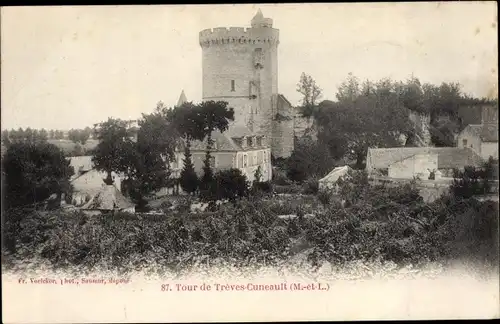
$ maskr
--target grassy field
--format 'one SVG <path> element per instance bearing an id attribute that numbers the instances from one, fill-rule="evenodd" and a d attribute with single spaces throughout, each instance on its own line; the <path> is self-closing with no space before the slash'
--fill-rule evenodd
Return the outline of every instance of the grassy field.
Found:
<path id="1" fill-rule="evenodd" d="M 69 140 L 58 140 L 50 139 L 47 143 L 53 144 L 62 149 L 65 153 L 69 154 L 75 151 L 77 144 Z M 88 151 L 93 149 L 97 146 L 98 142 L 99 141 L 95 140 L 89 139 L 82 148 L 86 151 Z"/>

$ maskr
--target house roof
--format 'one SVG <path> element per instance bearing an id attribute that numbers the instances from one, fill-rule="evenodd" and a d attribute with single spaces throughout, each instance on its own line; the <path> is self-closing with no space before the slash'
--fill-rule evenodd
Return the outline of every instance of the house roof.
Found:
<path id="1" fill-rule="evenodd" d="M 131 202 L 113 185 L 108 185 L 102 187 L 97 194 L 92 197 L 86 204 L 82 206 L 82 209 L 95 210 L 103 210 L 124 209 L 131 208 L 136 206 Z"/>
<path id="2" fill-rule="evenodd" d="M 489 123 L 487 124 L 471 124 L 467 126 L 464 130 L 464 132 L 467 131 L 477 136 L 484 142 L 498 142 L 498 124 L 496 123 Z"/>
<path id="3" fill-rule="evenodd" d="M 245 125 L 239 125 L 232 123 L 226 131 L 222 133 L 218 131 L 212 132 L 212 139 L 215 144 L 215 151 L 241 151 L 245 150 L 233 139 L 237 138 L 241 138 L 251 136 L 261 136 L 261 135 L 251 132 Z M 191 151 L 206 151 L 206 139 L 202 141 L 193 141 L 191 144 Z M 181 148 L 185 147 L 184 146 L 184 142 L 181 141 Z"/>
<path id="4" fill-rule="evenodd" d="M 71 165 L 74 169 L 74 173 L 75 172 L 74 176 L 78 176 L 78 172 L 81 171 L 86 172 L 84 171 L 89 171 L 93 169 L 92 156 L 77 156 L 75 157 L 71 157 L 69 158 L 70 162 L 70 167 Z"/>
<path id="5" fill-rule="evenodd" d="M 321 182 L 335 182 L 341 177 L 346 175 L 351 170 L 353 170 L 348 166 L 344 166 L 340 167 L 337 167 L 333 169 L 330 173 L 318 181 Z"/>
<path id="6" fill-rule="evenodd" d="M 446 147 L 439 148 L 431 147 L 400 147 L 398 148 L 369 148 L 367 156 L 367 165 L 368 161 L 373 169 L 383 169 L 396 162 L 401 161 L 417 154 L 422 154 L 433 153 L 438 155 L 438 169 L 444 169 L 461 168 L 468 165 L 479 166 L 484 160 L 470 148 Z"/>

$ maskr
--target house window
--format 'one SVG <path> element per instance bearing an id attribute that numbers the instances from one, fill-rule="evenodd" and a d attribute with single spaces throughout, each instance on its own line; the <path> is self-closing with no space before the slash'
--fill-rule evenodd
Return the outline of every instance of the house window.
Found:
<path id="1" fill-rule="evenodd" d="M 463 147 L 467 147 L 467 139 L 463 139 L 462 141 L 463 145 Z"/>
<path id="2" fill-rule="evenodd" d="M 257 146 L 262 146 L 262 139 L 263 138 L 259 137 L 257 139 Z"/>
<path id="3" fill-rule="evenodd" d="M 252 138 L 251 137 L 247 137 L 247 146 L 250 147 L 252 146 Z"/>
<path id="4" fill-rule="evenodd" d="M 237 168 L 238 167 L 243 167 L 243 155 L 239 155 L 238 158 Z"/>
<path id="5" fill-rule="evenodd" d="M 235 80 L 231 80 L 231 91 L 234 92 L 235 90 Z"/>
<path id="6" fill-rule="evenodd" d="M 267 156 L 268 158 L 267 153 L 268 152 L 264 152 L 263 156 L 264 154 L 264 163 L 267 163 Z"/>
<path id="7" fill-rule="evenodd" d="M 265 152 L 260 151 L 259 153 L 258 151 L 258 156 L 257 160 L 258 159 L 257 163 L 260 164 L 264 163 L 263 162 L 263 153 Z"/>
<path id="8" fill-rule="evenodd" d="M 248 162 L 247 157 L 247 155 L 243 155 L 243 167 L 247 167 Z"/>

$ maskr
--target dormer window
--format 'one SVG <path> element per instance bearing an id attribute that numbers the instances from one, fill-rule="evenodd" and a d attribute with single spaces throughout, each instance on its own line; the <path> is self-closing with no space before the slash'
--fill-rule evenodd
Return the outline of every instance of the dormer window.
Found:
<path id="1" fill-rule="evenodd" d="M 246 142 L 247 146 L 248 147 L 252 147 L 252 138 L 251 137 L 247 137 L 247 144 Z"/>

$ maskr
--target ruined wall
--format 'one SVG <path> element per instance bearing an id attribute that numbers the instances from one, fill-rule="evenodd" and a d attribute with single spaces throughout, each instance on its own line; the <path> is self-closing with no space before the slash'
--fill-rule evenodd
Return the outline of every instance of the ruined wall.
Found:
<path id="1" fill-rule="evenodd" d="M 273 98 L 273 104 L 276 108 L 273 118 L 273 123 L 271 143 L 272 153 L 275 158 L 281 157 L 282 158 L 287 158 L 292 154 L 294 147 L 294 127 L 293 108 L 288 100 L 287 100 L 281 95 L 275 95 Z"/>

